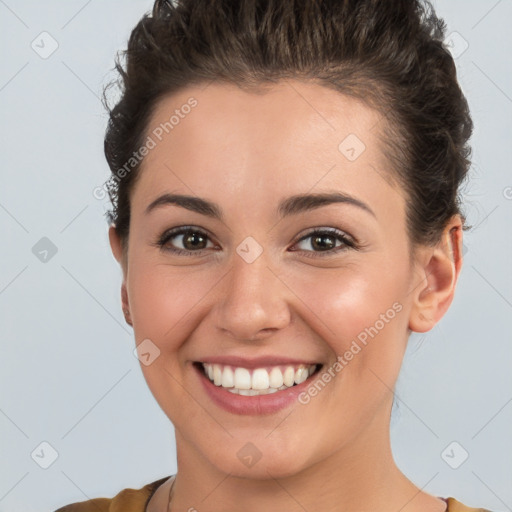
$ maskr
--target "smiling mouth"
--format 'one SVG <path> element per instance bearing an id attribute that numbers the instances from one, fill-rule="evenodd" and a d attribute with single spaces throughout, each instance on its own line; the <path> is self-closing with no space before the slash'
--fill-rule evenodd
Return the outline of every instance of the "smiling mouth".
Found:
<path id="1" fill-rule="evenodd" d="M 224 388 L 231 393 L 246 396 L 266 395 L 291 388 L 303 382 L 313 375 L 319 372 L 322 364 L 290 364 L 270 366 L 252 369 L 230 365 L 196 362 L 194 363 L 214 385 Z"/>

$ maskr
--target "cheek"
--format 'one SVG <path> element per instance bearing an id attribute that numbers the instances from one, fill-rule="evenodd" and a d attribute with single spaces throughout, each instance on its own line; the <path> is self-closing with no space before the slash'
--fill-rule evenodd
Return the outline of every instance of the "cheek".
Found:
<path id="1" fill-rule="evenodd" d="M 356 402 L 371 396 L 377 401 L 393 387 L 399 372 L 406 346 L 407 312 L 403 303 L 407 288 L 406 277 L 394 264 L 385 271 L 377 265 L 350 265 L 341 269 L 326 270 L 308 274 L 301 272 L 289 277 L 289 284 L 300 297 L 304 299 L 311 311 L 305 320 L 310 326 L 314 323 L 328 326 L 319 331 L 323 340 L 331 349 L 333 359 L 339 363 L 336 367 L 330 366 L 332 375 L 344 375 L 341 379 L 333 378 L 334 384 L 332 398 L 343 395 L 345 400 Z M 346 398 L 347 389 L 351 390 L 350 395 L 352 399 Z"/>
<path id="2" fill-rule="evenodd" d="M 189 267 L 173 267 L 166 265 L 134 265 L 129 271 L 128 291 L 133 320 L 136 339 L 150 338 L 163 349 L 168 350 L 172 349 L 174 345 L 173 340 L 178 344 L 183 341 L 183 330 L 190 321 L 189 316 L 194 314 L 195 310 L 218 279 L 218 273 L 210 272 Z"/>
<path id="3" fill-rule="evenodd" d="M 393 388 L 400 370 L 406 345 L 407 314 L 404 299 L 407 287 L 406 276 L 391 264 L 386 273 L 381 266 L 368 264 L 363 267 L 356 265 L 322 273 L 317 270 L 314 279 L 312 274 L 297 273 L 289 282 L 299 297 L 307 297 L 307 303 L 311 311 L 306 319 L 307 324 L 319 323 L 317 317 L 329 327 L 321 330 L 322 338 L 334 354 L 332 362 L 324 371 L 326 393 L 323 386 L 308 390 L 316 417 L 328 410 L 332 420 L 332 435 L 334 440 L 348 413 L 353 421 L 346 425 L 346 435 L 351 436 L 350 429 L 367 423 L 374 412 L 386 401 L 390 401 L 390 392 Z M 323 396 L 317 402 L 315 395 Z"/>
<path id="4" fill-rule="evenodd" d="M 141 369 L 148 386 L 157 402 L 173 423 L 179 424 L 200 413 L 195 404 L 183 390 L 184 372 L 184 357 L 180 349 L 190 337 L 201 320 L 197 315 L 200 310 L 201 300 L 216 281 L 214 275 L 209 282 L 210 272 L 194 270 L 190 267 L 176 267 L 137 260 L 133 258 L 134 265 L 128 271 L 129 278 L 127 284 L 135 337 L 137 344 L 149 339 L 159 349 L 159 355 L 150 365 L 141 364 Z"/>
<path id="5" fill-rule="evenodd" d="M 403 308 L 401 302 L 406 283 L 401 281 L 400 273 L 386 272 L 381 268 L 373 268 L 369 266 L 356 265 L 338 269 L 321 270 L 315 269 L 314 273 L 299 272 L 288 277 L 290 285 L 301 299 L 307 304 L 313 314 L 319 317 L 328 328 L 327 340 L 338 353 L 348 348 L 347 343 L 356 338 L 363 343 L 365 338 L 378 333 L 390 332 L 393 324 L 395 328 L 403 325 L 400 313 Z"/>

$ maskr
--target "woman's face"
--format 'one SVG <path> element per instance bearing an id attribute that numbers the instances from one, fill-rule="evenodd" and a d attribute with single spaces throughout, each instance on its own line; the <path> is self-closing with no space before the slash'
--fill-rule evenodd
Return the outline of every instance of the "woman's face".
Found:
<path id="1" fill-rule="evenodd" d="M 385 118 L 364 104 L 318 85 L 293 81 L 276 85 L 263 94 L 246 93 L 232 85 L 212 84 L 205 88 L 191 87 L 160 102 L 147 131 L 147 154 L 132 196 L 128 257 L 125 268 L 124 299 L 130 311 L 137 345 L 141 343 L 141 368 L 154 397 L 175 426 L 178 445 L 178 462 L 192 459 L 234 475 L 262 478 L 290 475 L 341 452 L 346 459 L 385 445 L 394 386 L 405 350 L 414 290 L 423 282 L 410 262 L 403 192 L 389 180 L 390 170 L 377 136 L 386 130 Z M 255 397 L 233 393 L 207 379 L 200 363 L 217 364 L 217 384 L 258 387 L 265 392 Z M 268 393 L 269 382 L 276 388 L 283 378 L 301 376 L 300 364 L 323 366 L 300 385 Z M 192 208 L 193 203 L 162 202 L 148 211 L 149 205 L 165 194 L 183 195 L 214 204 L 215 208 Z M 354 199 L 345 201 L 290 200 L 301 195 L 340 194 Z M 192 233 L 168 235 L 161 248 L 157 243 L 169 230 L 190 225 Z M 111 228 L 113 248 L 118 243 Z"/>

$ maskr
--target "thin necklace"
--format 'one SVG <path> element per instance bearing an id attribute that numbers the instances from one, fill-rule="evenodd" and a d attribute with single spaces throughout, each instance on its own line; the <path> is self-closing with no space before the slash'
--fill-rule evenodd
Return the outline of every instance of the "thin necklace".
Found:
<path id="1" fill-rule="evenodd" d="M 169 494 L 167 510 L 168 511 L 170 510 L 171 500 L 171 493 L 175 482 L 176 476 L 175 474 L 173 477 L 173 479 L 170 487 Z"/>

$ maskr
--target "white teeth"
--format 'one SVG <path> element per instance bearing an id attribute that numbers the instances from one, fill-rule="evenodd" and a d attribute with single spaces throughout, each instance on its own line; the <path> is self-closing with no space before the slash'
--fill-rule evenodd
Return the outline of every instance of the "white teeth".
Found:
<path id="1" fill-rule="evenodd" d="M 216 386 L 220 386 L 235 394 L 246 396 L 262 395 L 272 393 L 290 388 L 296 384 L 300 384 L 313 374 L 318 365 L 276 366 L 272 366 L 269 372 L 266 368 L 259 368 L 251 370 L 241 367 L 234 367 L 227 365 L 203 363 L 204 372 L 207 376 Z"/>
<path id="2" fill-rule="evenodd" d="M 280 369 L 278 368 L 273 368 L 270 373 L 269 378 L 269 384 L 272 388 L 276 388 L 276 389 L 283 385 L 283 375 Z"/>
<path id="3" fill-rule="evenodd" d="M 294 382 L 295 370 L 290 366 L 286 368 L 286 369 L 283 376 L 283 384 L 289 387 L 293 386 Z"/>
<path id="4" fill-rule="evenodd" d="M 295 375 L 294 380 L 296 384 L 299 384 L 303 382 L 307 379 L 308 375 L 308 370 L 305 368 L 299 368 L 295 371 Z"/>
<path id="5" fill-rule="evenodd" d="M 251 389 L 240 389 L 239 392 L 240 395 L 247 396 L 254 396 L 259 394 L 257 390 Z"/>
<path id="6" fill-rule="evenodd" d="M 269 376 L 268 372 L 264 369 L 257 369 L 253 371 L 252 380 L 252 389 L 257 390 L 264 390 L 269 388 Z"/>
<path id="7" fill-rule="evenodd" d="M 226 367 L 222 373 L 222 379 L 221 383 L 222 387 L 226 388 L 230 388 L 234 387 L 234 377 L 232 369 L 230 367 Z"/>
<path id="8" fill-rule="evenodd" d="M 245 368 L 237 367 L 234 373 L 234 386 L 240 390 L 249 390 L 251 387 L 251 376 L 249 371 Z"/>
<path id="9" fill-rule="evenodd" d="M 214 383 L 216 386 L 220 386 L 222 381 L 222 373 L 223 373 L 221 368 L 220 365 L 215 364 L 213 367 L 213 371 Z"/>

